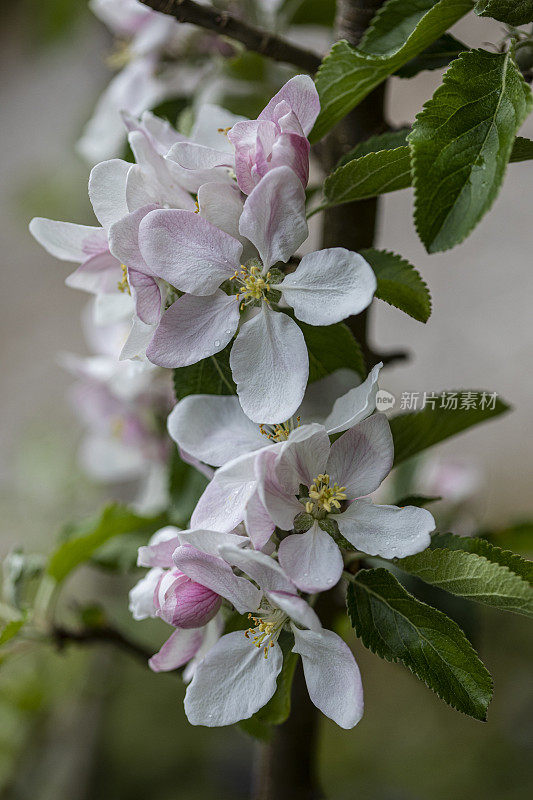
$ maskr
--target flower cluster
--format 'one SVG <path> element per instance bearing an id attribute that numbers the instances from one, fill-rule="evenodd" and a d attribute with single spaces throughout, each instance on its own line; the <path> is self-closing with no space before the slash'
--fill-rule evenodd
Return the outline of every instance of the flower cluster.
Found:
<path id="1" fill-rule="evenodd" d="M 329 326 L 364 310 L 373 298 L 377 280 L 363 256 L 339 247 L 297 255 L 308 236 L 305 192 L 309 175 L 309 133 L 320 110 L 313 80 L 298 75 L 287 82 L 254 120 L 239 118 L 216 106 L 203 106 L 188 138 L 150 113 L 123 116 L 135 162 L 114 159 L 97 164 L 90 173 L 89 192 L 99 228 L 35 218 L 30 225 L 34 237 L 54 255 L 79 264 L 66 283 L 94 294 L 95 323 L 132 326 L 121 351 L 122 366 L 133 358 L 135 380 L 151 383 L 167 368 L 186 368 L 227 349 L 236 395 L 188 394 L 170 412 L 167 429 L 184 459 L 212 477 L 192 513 L 189 529 L 164 528 L 139 553 L 139 565 L 150 569 L 130 593 L 130 607 L 135 618 L 160 617 L 175 630 L 149 664 L 156 671 L 185 668 L 187 717 L 194 724 L 227 725 L 250 717 L 272 698 L 288 651 L 300 655 L 311 701 L 344 729 L 356 725 L 363 712 L 360 672 L 349 648 L 337 634 L 324 628 L 314 607 L 319 594 L 338 585 L 352 550 L 386 558 L 407 556 L 426 548 L 435 522 L 426 509 L 373 504 L 370 498 L 393 467 L 393 442 L 387 418 L 375 408 L 379 363 L 363 382 L 351 370 L 339 370 L 309 385 L 309 356 L 302 326 Z M 86 381 L 108 391 L 116 377 L 123 388 L 130 379 L 90 362 L 70 362 Z M 80 404 L 106 424 L 115 412 L 85 389 Z M 125 399 L 137 408 L 145 392 L 137 389 Z"/>

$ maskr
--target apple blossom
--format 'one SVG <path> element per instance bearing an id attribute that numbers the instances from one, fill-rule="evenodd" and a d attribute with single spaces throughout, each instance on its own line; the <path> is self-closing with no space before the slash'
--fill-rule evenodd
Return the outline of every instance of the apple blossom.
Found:
<path id="1" fill-rule="evenodd" d="M 363 712 L 363 694 L 359 670 L 351 651 L 339 636 L 323 628 L 316 613 L 298 593 L 295 586 L 274 559 L 262 553 L 237 548 L 231 545 L 223 545 L 219 551 L 227 561 L 250 576 L 263 591 L 260 607 L 250 608 L 251 628 L 246 631 L 236 631 L 222 636 L 198 665 L 185 697 L 185 711 L 190 722 L 211 727 L 231 724 L 250 717 L 269 701 L 276 690 L 276 680 L 282 668 L 283 656 L 278 640 L 284 630 L 294 637 L 293 652 L 301 654 L 306 683 L 312 702 L 327 716 L 344 728 L 352 728 L 360 719 Z M 187 573 L 188 565 L 178 550 L 173 559 Z"/>
<path id="2" fill-rule="evenodd" d="M 299 434 L 299 421 L 293 418 L 278 426 L 258 426 L 250 422 L 242 412 L 236 414 L 234 398 L 225 398 L 219 406 L 209 399 L 198 398 L 198 415 L 192 411 L 193 400 L 184 399 L 169 416 L 169 431 L 186 450 L 192 449 L 192 454 L 208 461 L 212 458 L 224 461 L 203 493 L 193 513 L 191 522 L 196 527 L 214 528 L 227 532 L 244 520 L 255 548 L 262 549 L 270 538 L 275 527 L 259 496 L 256 466 L 257 458 L 264 450 L 275 451 L 280 449 L 284 441 L 291 441 Z M 329 435 L 344 431 L 374 412 L 378 377 L 382 364 L 374 367 L 365 381 L 335 399 L 334 383 L 330 377 L 316 383 L 318 392 L 313 391 L 314 384 L 310 384 L 304 403 L 298 413 L 302 413 L 301 420 L 322 418 L 323 424 Z M 226 414 L 224 420 L 210 416 L 217 407 Z M 321 392 L 329 392 L 329 403 L 318 402 Z M 227 447 L 223 442 L 226 425 L 228 430 Z M 232 446 L 234 458 L 227 459 Z M 221 426 L 217 433 L 216 428 L 219 421 Z M 191 436 L 185 431 L 190 427 Z M 268 436 L 261 434 L 261 428 Z M 205 419 L 201 414 L 205 409 Z"/>
<path id="3" fill-rule="evenodd" d="M 253 309 L 257 312 L 241 324 L 231 352 L 230 363 L 243 410 L 254 422 L 279 423 L 291 416 L 301 403 L 308 377 L 308 355 L 301 328 L 286 314 L 275 311 L 271 305 L 281 299 L 293 307 L 296 317 L 311 324 L 328 325 L 361 311 L 371 302 L 377 281 L 367 262 L 359 255 L 338 247 L 305 255 L 295 272 L 285 277 L 271 269 L 277 262 L 287 262 L 307 237 L 304 193 L 300 182 L 289 167 L 277 167 L 266 175 L 245 201 L 238 229 L 257 249 L 260 259 L 241 263 L 242 244 L 196 214 L 185 211 L 156 209 L 143 218 L 139 228 L 139 248 L 145 262 L 154 273 L 185 294 L 175 301 L 165 313 L 147 350 L 148 359 L 161 366 L 176 367 L 192 364 L 220 351 L 231 341 L 240 324 L 240 311 Z M 217 287 L 224 283 L 229 285 L 229 295 Z"/>
<path id="4" fill-rule="evenodd" d="M 393 463 L 393 443 L 389 423 L 383 414 L 376 413 L 347 430 L 332 445 L 325 427 L 316 424 L 302 427 L 276 451 L 262 451 L 256 463 L 260 498 L 273 522 L 285 532 L 296 527 L 306 532 L 289 534 L 281 541 L 278 553 L 280 563 L 299 589 L 309 592 L 323 591 L 336 584 L 342 574 L 343 560 L 334 538 L 337 529 L 350 545 L 370 555 L 380 555 L 386 558 L 404 557 L 418 553 L 430 545 L 430 533 L 435 527 L 434 519 L 427 509 L 410 506 L 375 505 L 366 497 L 376 490 L 391 470 Z"/>

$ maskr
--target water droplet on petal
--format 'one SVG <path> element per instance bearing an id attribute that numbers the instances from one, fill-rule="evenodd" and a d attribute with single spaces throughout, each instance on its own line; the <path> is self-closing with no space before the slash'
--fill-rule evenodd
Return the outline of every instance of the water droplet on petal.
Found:
<path id="1" fill-rule="evenodd" d="M 215 347 L 219 347 L 221 343 L 219 339 L 218 339 L 214 341 L 214 345 Z"/>

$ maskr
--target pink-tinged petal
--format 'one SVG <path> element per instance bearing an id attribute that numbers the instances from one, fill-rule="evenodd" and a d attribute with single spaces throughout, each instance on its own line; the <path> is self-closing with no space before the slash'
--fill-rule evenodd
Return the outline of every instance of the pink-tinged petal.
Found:
<path id="1" fill-rule="evenodd" d="M 349 316 L 358 314 L 371 303 L 377 285 L 375 275 L 366 261 L 358 254 L 342 248 L 332 248 L 315 252 L 304 256 L 294 273 L 289 274 L 282 283 L 275 287 L 281 290 L 286 302 L 293 307 L 297 318 L 311 325 L 328 325 L 336 323 Z"/>
<path id="2" fill-rule="evenodd" d="M 163 298 L 160 288 L 155 278 L 133 269 L 128 269 L 128 279 L 130 287 L 136 303 L 136 311 L 138 316 L 141 321 L 148 325 L 154 325 L 158 323 L 162 315 Z"/>
<path id="3" fill-rule="evenodd" d="M 281 423 L 290 418 L 297 410 L 303 398 L 307 383 L 309 368 L 307 348 L 302 331 L 288 315 L 274 311 L 263 301 L 260 313 L 242 325 L 231 350 L 230 365 L 241 405 L 245 413 L 252 421 L 260 423 Z"/>
<path id="4" fill-rule="evenodd" d="M 295 641 L 293 652 L 301 654 L 305 678 L 311 701 L 324 714 L 345 729 L 353 728 L 360 720 L 364 712 L 363 689 L 359 669 L 352 653 L 347 644 L 336 634 L 331 631 L 325 630 L 318 632 L 298 629 L 292 625 Z"/>
<path id="5" fill-rule="evenodd" d="M 264 591 L 275 592 L 283 592 L 287 594 L 297 595 L 296 588 L 278 563 L 270 556 L 255 550 L 237 548 L 231 545 L 222 545 L 219 551 L 221 556 L 230 564 L 245 573 L 257 583 Z"/>
<path id="6" fill-rule="evenodd" d="M 292 529 L 295 517 L 304 511 L 304 507 L 296 498 L 294 492 L 291 492 L 290 487 L 283 484 L 278 480 L 275 469 L 277 456 L 275 452 L 271 450 L 259 454 L 256 461 L 256 473 L 258 477 L 258 489 L 261 501 L 275 524 L 283 530 L 288 530 Z"/>
<path id="7" fill-rule="evenodd" d="M 246 529 L 254 547 L 257 550 L 263 550 L 269 541 L 275 529 L 275 525 L 263 504 L 257 490 L 250 499 L 246 507 L 244 520 Z"/>
<path id="8" fill-rule="evenodd" d="M 224 620 L 221 614 L 219 614 L 214 618 L 202 629 L 203 633 L 203 638 L 201 646 L 191 661 L 187 665 L 183 671 L 182 676 L 185 683 L 189 683 L 192 679 L 197 668 L 205 656 L 220 638 L 224 630 Z"/>
<path id="9" fill-rule="evenodd" d="M 179 537 L 179 544 L 188 544 L 205 553 L 215 556 L 219 556 L 219 550 L 221 546 L 229 544 L 236 547 L 241 547 L 249 544 L 249 538 L 238 534 L 209 530 L 196 529 L 180 532 Z"/>
<path id="10" fill-rule="evenodd" d="M 182 545 L 176 549 L 173 556 L 174 562 L 178 569 L 194 581 L 210 589 L 228 600 L 240 614 L 256 610 L 259 605 L 262 593 L 246 578 L 235 576 L 229 564 L 221 558 L 200 551 L 191 545 Z"/>
<path id="11" fill-rule="evenodd" d="M 276 691 L 276 679 L 282 668 L 283 658 L 281 648 L 276 644 L 268 650 L 268 657 L 264 657 L 263 649 L 255 647 L 253 642 L 245 637 L 244 631 L 235 631 L 224 636 L 212 647 L 197 668 L 192 681 L 187 689 L 184 704 L 186 715 L 191 724 L 212 727 L 230 725 L 250 717 L 267 703 Z"/>
<path id="12" fill-rule="evenodd" d="M 387 505 L 375 505 L 367 501 L 355 501 L 342 513 L 335 517 L 342 535 L 359 550 L 371 555 L 379 555 L 385 558 L 401 558 L 418 553 L 427 548 L 430 543 L 430 534 L 435 528 L 434 518 L 428 510 L 411 506 L 399 507 Z"/>
<path id="13" fill-rule="evenodd" d="M 283 611 L 296 623 L 314 631 L 319 631 L 323 629 L 319 618 L 315 612 L 304 599 L 295 594 L 291 594 L 282 592 L 273 591 L 265 593 L 272 604 Z"/>
<path id="14" fill-rule="evenodd" d="M 161 118 L 148 111 L 144 111 L 139 120 L 135 117 L 127 112 L 122 112 L 122 117 L 128 132 L 136 130 L 140 131 L 146 135 L 153 146 L 160 155 L 166 155 L 171 147 L 178 141 L 184 141 L 186 137 L 176 131 L 168 121 Z"/>
<path id="15" fill-rule="evenodd" d="M 229 296 L 220 290 L 210 296 L 202 297 L 186 294 L 179 298 L 164 314 L 147 350 L 147 357 L 153 363 L 163 367 L 174 368 L 193 364 L 220 351 L 229 343 L 237 328 L 239 320 L 239 308 L 236 296 Z"/>
<path id="16" fill-rule="evenodd" d="M 381 362 L 373 368 L 364 382 L 338 397 L 334 404 L 330 414 L 325 418 L 324 425 L 330 435 L 336 433 L 344 431 L 352 427 L 374 412 L 378 385 L 379 372 L 383 365 Z"/>
<path id="17" fill-rule="evenodd" d="M 101 225 L 107 230 L 116 222 L 129 213 L 126 201 L 126 182 L 131 163 L 118 159 L 112 159 L 98 164 L 91 171 L 89 181 L 89 195 L 94 212 Z"/>
<path id="18" fill-rule="evenodd" d="M 199 187 L 198 194 L 199 214 L 208 222 L 229 235 L 234 239 L 239 240 L 240 236 L 239 229 L 239 222 L 243 207 L 243 202 L 239 189 L 231 183 L 209 182 Z"/>
<path id="19" fill-rule="evenodd" d="M 337 439 L 332 446 L 326 469 L 332 483 L 336 482 L 341 486 L 345 486 L 348 499 L 365 496 L 375 491 L 392 469 L 394 454 L 394 447 L 388 419 L 382 414 L 374 414 L 350 429 Z"/>
<path id="20" fill-rule="evenodd" d="M 343 559 L 338 547 L 331 537 L 319 527 L 316 521 L 311 528 L 305 533 L 294 534 L 283 539 L 278 550 L 280 564 L 291 579 L 300 590 L 309 593 L 314 593 L 328 590 L 337 584 L 342 574 L 343 566 Z"/>
<path id="21" fill-rule="evenodd" d="M 268 172 L 251 193 L 245 202 L 239 225 L 240 233 L 252 242 L 258 250 L 265 269 L 280 261 L 285 262 L 292 256 L 308 236 L 308 230 L 305 211 L 305 194 L 302 184 L 296 175 L 289 167 L 281 166 Z"/>
<path id="22" fill-rule="evenodd" d="M 179 455 L 182 461 L 192 466 L 209 480 L 213 478 L 215 470 L 203 463 L 197 458 L 191 454 L 179 447 L 178 448 Z"/>
<path id="23" fill-rule="evenodd" d="M 190 395 L 179 402 L 168 417 L 167 425 L 170 436 L 187 452 L 204 462 L 216 466 L 220 466 L 237 457 L 265 446 L 269 442 L 261 433 L 258 425 L 250 421 L 243 412 L 237 397 L 218 395 Z"/>
<path id="24" fill-rule="evenodd" d="M 138 554 L 137 565 L 148 567 L 161 567 L 166 568 L 175 566 L 172 557 L 175 548 L 179 546 L 180 542 L 178 535 L 180 533 L 179 529 L 174 526 L 166 526 L 152 536 L 148 545 L 139 547 Z"/>
<path id="25" fill-rule="evenodd" d="M 231 277 L 239 266 L 242 246 L 238 241 L 209 223 L 197 214 L 185 211 L 158 209 L 150 213 L 141 223 L 139 233 L 139 246 L 144 259 L 154 273 L 180 290 L 198 295 L 211 295 L 223 281 Z"/>
<path id="26" fill-rule="evenodd" d="M 158 653 L 153 656 L 149 661 L 149 666 L 154 672 L 171 671 L 182 666 L 192 659 L 201 646 L 203 635 L 201 629 L 177 629 L 162 646 Z"/>
<path id="27" fill-rule="evenodd" d="M 228 138 L 235 148 L 235 171 L 239 187 L 244 193 L 249 195 L 256 186 L 260 176 L 253 173 L 256 168 L 258 159 L 266 162 L 271 152 L 277 133 L 276 125 L 268 120 L 261 123 L 256 120 L 246 120 L 236 124 L 228 133 Z"/>
<path id="28" fill-rule="evenodd" d="M 84 262 L 88 256 L 107 251 L 107 235 L 102 228 L 88 226 L 36 217 L 31 220 L 29 227 L 30 232 L 40 245 L 46 249 L 50 254 L 59 259 L 74 262 Z"/>
<path id="29" fill-rule="evenodd" d="M 109 232 L 109 248 L 112 254 L 123 264 L 127 267 L 149 275 L 154 274 L 145 261 L 141 254 L 139 247 L 139 228 L 142 221 L 149 213 L 158 207 L 154 204 L 149 204 L 131 213 L 127 213 L 124 217 L 110 227 Z"/>
<path id="30" fill-rule="evenodd" d="M 165 621 L 175 627 L 184 629 L 199 628 L 207 624 L 218 612 L 222 603 L 222 597 L 210 589 L 183 576 L 184 580 L 178 578 L 172 581 L 172 573 L 168 573 L 171 579 L 164 591 L 164 595 L 160 601 L 160 609 L 158 615 Z M 159 594 L 162 594 L 161 588 Z"/>
<path id="31" fill-rule="evenodd" d="M 297 428 L 291 432 L 279 455 L 275 468 L 277 479 L 285 487 L 287 492 L 297 495 L 299 485 L 303 484 L 309 487 L 318 475 L 324 473 L 330 452 L 330 443 L 328 434 L 323 426 L 314 423 Z"/>
<path id="32" fill-rule="evenodd" d="M 96 294 L 117 293 L 118 282 L 123 278 L 121 263 L 107 251 L 105 251 L 89 258 L 65 279 L 65 284 L 69 287 Z"/>
<path id="33" fill-rule="evenodd" d="M 200 528 L 230 532 L 244 519 L 246 506 L 257 487 L 257 483 L 254 472 L 254 462 L 257 454 L 253 453 L 241 456 L 226 464 L 218 470 L 200 498 L 191 518 L 191 527 Z"/>
<path id="34" fill-rule="evenodd" d="M 290 109 L 295 113 L 306 136 L 311 130 L 320 110 L 320 103 L 317 90 L 312 78 L 306 75 L 297 75 L 289 80 L 271 100 L 257 119 L 266 119 L 278 122 L 280 118 L 279 114 L 276 110 L 279 104 L 285 102 Z M 286 113 L 286 106 L 283 111 Z"/>
<path id="35" fill-rule="evenodd" d="M 304 189 L 307 185 L 309 177 L 309 160 L 310 146 L 307 139 L 294 133 L 285 133 L 277 138 L 273 146 L 270 162 L 270 170 L 280 166 L 287 166 L 293 170 L 301 182 Z"/>

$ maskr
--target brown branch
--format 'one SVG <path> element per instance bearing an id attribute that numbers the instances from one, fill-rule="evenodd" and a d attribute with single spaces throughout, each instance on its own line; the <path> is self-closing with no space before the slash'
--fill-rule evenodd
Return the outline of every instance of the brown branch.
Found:
<path id="1" fill-rule="evenodd" d="M 267 31 L 247 23 L 224 11 L 208 6 L 200 5 L 192 0 L 140 0 L 155 11 L 175 17 L 178 22 L 185 23 L 190 23 L 235 40 L 243 44 L 247 50 L 253 51 L 277 61 L 291 64 L 309 73 L 314 73 L 318 68 L 321 62 L 321 56 L 291 43 Z"/>
<path id="2" fill-rule="evenodd" d="M 119 631 L 109 626 L 79 629 L 75 630 L 66 628 L 62 626 L 54 626 L 52 633 L 52 637 L 58 649 L 63 649 L 67 643 L 84 644 L 98 644 L 105 643 L 112 644 L 141 660 L 146 665 L 152 653 L 136 642 L 129 639 Z"/>

